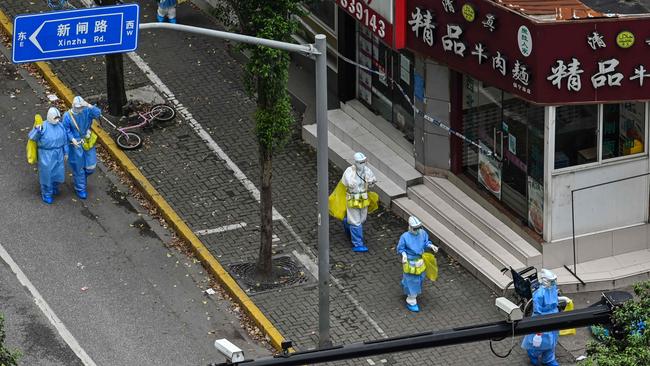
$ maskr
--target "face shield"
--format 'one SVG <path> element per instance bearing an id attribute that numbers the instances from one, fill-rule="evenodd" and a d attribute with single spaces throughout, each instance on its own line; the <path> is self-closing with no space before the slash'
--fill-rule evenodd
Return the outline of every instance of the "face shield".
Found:
<path id="1" fill-rule="evenodd" d="M 49 109 L 47 115 L 47 121 L 52 124 L 56 124 L 59 123 L 61 115 L 60 114 L 59 110 L 53 107 Z"/>
<path id="2" fill-rule="evenodd" d="M 72 108 L 73 113 L 77 114 L 83 111 L 84 101 L 80 96 L 77 96 L 73 99 Z"/>
<path id="3" fill-rule="evenodd" d="M 415 227 L 409 226 L 408 230 L 410 234 L 417 235 L 419 231 L 421 228 L 421 226 Z"/>
<path id="4" fill-rule="evenodd" d="M 363 172 L 365 168 L 367 159 L 365 155 L 364 154 L 360 152 L 356 152 L 354 155 L 354 165 L 357 171 L 359 172 Z"/>
<path id="5" fill-rule="evenodd" d="M 355 167 L 359 173 L 364 171 L 366 166 L 366 162 L 364 161 L 360 161 L 362 162 L 356 162 L 354 163 Z"/>
<path id="6" fill-rule="evenodd" d="M 421 221 L 416 217 L 415 216 L 411 216 L 410 218 L 409 216 L 408 222 L 409 226 L 408 231 L 413 234 L 416 235 L 420 229 L 421 229 L 422 225 Z"/>
<path id="7" fill-rule="evenodd" d="M 557 285 L 557 276 L 551 271 L 547 269 L 542 269 L 540 273 L 540 282 L 543 287 L 548 288 L 549 288 L 553 287 Z"/>

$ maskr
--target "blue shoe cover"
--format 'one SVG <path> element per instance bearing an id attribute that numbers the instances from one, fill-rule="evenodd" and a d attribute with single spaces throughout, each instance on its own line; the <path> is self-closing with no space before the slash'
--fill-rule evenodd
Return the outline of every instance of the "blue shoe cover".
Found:
<path id="1" fill-rule="evenodd" d="M 412 312 L 419 312 L 420 310 L 419 305 L 415 304 L 415 305 L 406 304 L 407 309 Z"/>
<path id="2" fill-rule="evenodd" d="M 164 22 L 165 17 L 158 15 L 157 16 L 157 22 Z"/>
<path id="3" fill-rule="evenodd" d="M 87 193 L 84 189 L 83 191 L 75 191 L 78 197 L 83 200 L 87 198 Z"/>
<path id="4" fill-rule="evenodd" d="M 53 195 L 59 195 L 60 192 L 58 187 L 55 186 L 53 189 Z"/>
<path id="5" fill-rule="evenodd" d="M 177 24 L 176 18 L 170 18 L 169 21 L 169 23 L 173 24 Z"/>
<path id="6" fill-rule="evenodd" d="M 48 195 L 42 195 L 42 201 L 47 204 L 51 204 L 53 203 L 53 199 L 52 196 Z"/>
<path id="7" fill-rule="evenodd" d="M 368 248 L 365 246 L 355 246 L 351 249 L 355 252 L 368 252 Z"/>

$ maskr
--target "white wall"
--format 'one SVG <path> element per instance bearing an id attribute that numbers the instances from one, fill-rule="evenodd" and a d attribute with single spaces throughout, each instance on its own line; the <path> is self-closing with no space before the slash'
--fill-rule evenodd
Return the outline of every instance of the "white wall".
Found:
<path id="1" fill-rule="evenodd" d="M 648 218 L 649 194 L 648 189 L 649 185 L 648 176 L 645 176 L 576 192 L 574 192 L 575 234 L 579 235 L 614 229 L 646 222 Z M 550 241 L 556 241 L 572 237 L 571 190 L 646 173 L 648 172 L 648 157 L 642 158 L 616 162 L 610 164 L 553 175 L 551 179 L 552 183 L 551 209 L 550 216 L 552 221 Z"/>

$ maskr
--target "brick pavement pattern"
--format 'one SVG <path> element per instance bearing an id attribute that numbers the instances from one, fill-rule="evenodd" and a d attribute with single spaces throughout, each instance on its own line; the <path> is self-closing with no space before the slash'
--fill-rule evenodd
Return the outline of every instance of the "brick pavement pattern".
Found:
<path id="1" fill-rule="evenodd" d="M 400 285 L 401 265 L 394 251 L 399 237 L 406 229 L 406 223 L 390 212 L 382 210 L 369 216 L 364 230 L 371 251 L 366 254 L 353 253 L 338 221 L 330 219 L 331 272 L 340 282 L 345 292 L 355 298 L 388 337 L 500 320 L 501 316 L 494 306 L 495 295 L 477 279 L 442 252 L 438 256 L 440 278 L 434 283 L 427 283 L 419 300 L 423 311 L 415 315 L 406 310 Z M 185 121 L 178 117 L 171 125 L 145 133 L 145 147 L 128 154 L 145 175 L 194 231 L 244 222 L 248 225 L 236 230 L 203 236 L 202 240 L 224 265 L 255 260 L 259 244 L 259 205 L 223 161 L 219 159 Z M 171 31 L 147 31 L 141 33 L 138 53 L 251 181 L 258 185 L 259 167 L 252 115 L 256 104 L 245 94 L 242 67 L 233 56 L 227 42 Z M 313 253 L 317 253 L 316 153 L 300 140 L 300 127 L 298 122 L 292 138 L 284 151 L 276 155 L 274 162 L 274 204 Z M 318 342 L 318 289 L 314 281 L 308 284 L 251 295 L 255 302 L 287 339 L 292 339 L 299 349 L 315 348 Z M 373 357 L 372 362 L 379 364 L 402 365 L 527 365 L 528 361 L 517 337 L 513 354 L 505 360 L 493 356 L 485 342 Z M 383 337 L 338 288 L 331 288 L 331 335 L 335 345 Z M 103 56 L 50 62 L 58 76 L 77 93 L 86 96 L 100 94 L 106 89 Z M 220 29 L 211 17 L 187 3 L 178 8 L 178 23 Z M 9 15 L 48 10 L 44 0 L 25 1 L 12 0 L 0 2 L 0 8 Z M 277 220 L 273 230 L 280 239 L 274 246 L 275 254 L 287 254 L 304 250 Z M 124 62 L 127 88 L 131 89 L 150 84 L 147 78 L 126 56 Z M 155 1 L 142 2 L 142 22 L 155 21 Z M 335 186 L 343 172 L 330 165 L 330 191 Z M 558 359 L 564 365 L 573 361 L 566 351 L 558 347 Z M 352 360 L 333 364 L 348 365 L 371 364 L 371 361 Z M 494 347 L 503 353 L 511 346 L 507 339 Z"/>

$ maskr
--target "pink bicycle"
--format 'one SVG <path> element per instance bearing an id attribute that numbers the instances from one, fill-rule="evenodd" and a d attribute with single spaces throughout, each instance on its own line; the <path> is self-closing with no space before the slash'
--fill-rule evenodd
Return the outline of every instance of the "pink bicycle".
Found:
<path id="1" fill-rule="evenodd" d="M 140 121 L 138 124 L 122 127 L 118 127 L 109 120 L 102 116 L 102 118 L 116 130 L 119 134 L 116 139 L 116 142 L 119 147 L 124 150 L 133 150 L 138 148 L 142 145 L 143 141 L 140 135 L 131 131 L 138 128 L 153 128 L 156 122 L 167 122 L 172 120 L 176 115 L 175 109 L 166 104 L 157 104 L 152 106 L 148 112 L 138 112 Z"/>

